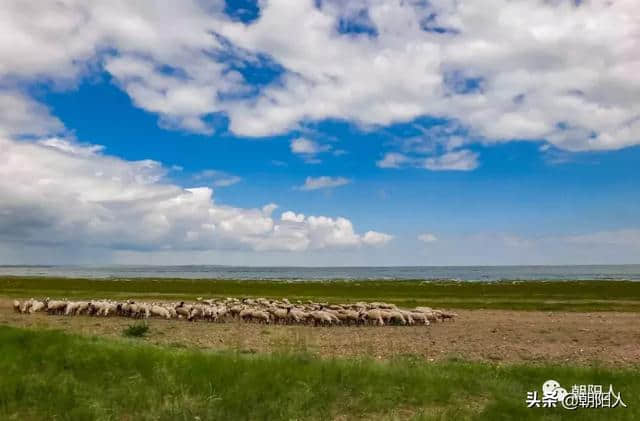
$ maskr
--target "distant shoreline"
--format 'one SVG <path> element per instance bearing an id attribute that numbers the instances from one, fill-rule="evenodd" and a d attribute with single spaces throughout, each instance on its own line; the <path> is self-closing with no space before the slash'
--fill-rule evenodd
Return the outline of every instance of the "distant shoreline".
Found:
<path id="1" fill-rule="evenodd" d="M 156 266 L 150 265 L 110 265 L 106 266 L 88 265 L 40 265 L 34 266 L 8 265 L 0 266 L 0 276 L 55 277 L 103 279 L 130 279 L 157 278 L 170 279 L 249 280 L 325 281 L 338 280 L 366 281 L 377 280 L 462 281 L 478 282 L 489 281 L 527 281 L 608 280 L 640 280 L 640 265 L 630 264 L 628 265 L 576 265 L 554 266 L 398 266 L 376 267 L 359 266 L 327 267 L 282 266 L 262 267 L 206 265 Z"/>

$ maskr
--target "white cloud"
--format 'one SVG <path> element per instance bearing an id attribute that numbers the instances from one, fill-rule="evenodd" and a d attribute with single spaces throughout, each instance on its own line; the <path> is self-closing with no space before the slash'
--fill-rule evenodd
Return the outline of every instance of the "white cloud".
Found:
<path id="1" fill-rule="evenodd" d="M 386 124 L 396 121 L 407 121 L 423 114 L 457 119 L 483 138 L 491 140 L 546 138 L 560 147 L 574 150 L 617 148 L 639 143 L 640 139 L 633 132 L 640 110 L 630 99 L 640 92 L 640 84 L 635 76 L 640 55 L 636 46 L 640 37 L 640 25 L 636 19 L 638 7 L 634 1 L 609 2 L 602 0 L 583 2 L 578 6 L 571 2 L 514 2 L 499 0 L 471 5 L 445 0 L 423 3 L 370 1 L 361 3 L 377 33 L 375 37 L 338 35 L 335 30 L 337 20 L 348 15 L 349 7 L 330 1 L 320 9 L 314 7 L 312 1 L 298 2 L 295 7 L 283 0 L 265 4 L 257 21 L 253 25 L 232 24 L 223 26 L 220 30 L 237 43 L 251 50 L 267 52 L 291 72 L 279 86 L 270 87 L 255 104 L 232 111 L 233 127 L 242 132 L 243 120 L 260 118 L 261 126 L 251 126 L 251 133 L 279 131 L 301 120 L 340 117 L 366 124 Z M 445 33 L 424 30 L 425 26 L 441 28 Z M 288 31 L 274 30 L 286 24 Z M 569 136 L 565 127 L 572 128 Z"/>
<path id="2" fill-rule="evenodd" d="M 428 233 L 423 233 L 425 234 L 420 234 L 418 237 L 419 240 L 426 243 L 432 243 L 437 241 L 438 239 L 434 234 Z"/>
<path id="3" fill-rule="evenodd" d="M 365 244 L 376 246 L 380 246 L 386 244 L 394 238 L 391 235 L 373 231 L 367 231 L 362 239 Z"/>
<path id="4" fill-rule="evenodd" d="M 162 126 L 210 134 L 215 129 L 206 117 L 214 113 L 227 113 L 231 129 L 241 135 L 260 136 L 285 132 L 306 121 L 339 118 L 370 127 L 411 120 L 426 115 L 455 120 L 485 143 L 515 139 L 546 139 L 559 148 L 571 150 L 616 149 L 640 143 L 640 82 L 637 76 L 640 59 L 639 5 L 633 0 L 550 1 L 518 2 L 499 0 L 469 4 L 450 0 L 415 2 L 364 0 L 356 2 L 326 2 L 275 0 L 260 3 L 260 16 L 250 24 L 232 21 L 223 13 L 224 2 L 205 3 L 193 0 L 170 3 L 113 1 L 109 2 L 38 2 L 34 0 L 8 3 L 0 12 L 0 78 L 7 89 L 42 79 L 64 86 L 103 66 L 137 106 L 159 115 Z M 233 64 L 260 64 L 260 53 L 286 69 L 278 81 L 259 89 L 249 85 Z M 339 22 L 359 16 L 355 9 L 366 10 L 366 23 L 376 31 L 374 36 L 338 33 Z"/>
<path id="5" fill-rule="evenodd" d="M 400 153 L 390 152 L 391 153 L 386 153 L 382 159 L 376 162 L 377 166 L 381 168 L 398 168 L 407 163 L 411 160 L 405 155 Z"/>
<path id="6" fill-rule="evenodd" d="M 34 101 L 17 90 L 5 90 L 1 89 L 1 78 L 0 80 L 0 108 L 2 111 L 0 114 L 0 135 L 9 136 L 41 136 L 51 133 L 62 132 L 64 128 L 61 122 L 56 118 L 50 115 L 48 109 L 44 106 Z"/>
<path id="7" fill-rule="evenodd" d="M 305 162 L 312 164 L 317 164 L 322 162 L 315 156 L 321 153 L 329 151 L 332 147 L 329 145 L 323 145 L 309 139 L 302 137 L 294 139 L 290 142 L 290 148 L 292 153 L 300 155 L 305 159 Z"/>
<path id="8" fill-rule="evenodd" d="M 404 166 L 408 166 L 422 168 L 434 171 L 442 171 L 446 170 L 459 171 L 467 171 L 472 170 L 478 167 L 478 154 L 469 150 L 462 149 L 428 157 L 424 157 L 408 156 L 404 154 L 393 152 L 386 153 L 382 159 L 376 162 L 376 165 L 381 168 L 399 168 Z"/>
<path id="9" fill-rule="evenodd" d="M 464 128 L 454 123 L 438 124 L 426 128 L 419 124 L 413 123 L 412 128 L 418 131 L 420 135 L 400 137 L 395 138 L 392 143 L 400 152 L 387 152 L 381 160 L 377 161 L 377 166 L 381 168 L 397 168 L 408 166 L 427 169 L 434 171 L 451 170 L 466 171 L 475 169 L 478 165 L 478 154 L 462 147 L 474 141 L 466 135 Z"/>
<path id="10" fill-rule="evenodd" d="M 438 156 L 426 158 L 423 164 L 425 168 L 435 171 L 452 170 L 466 171 L 475 169 L 478 165 L 477 154 L 469 150 L 459 150 L 452 152 L 448 152 Z"/>
<path id="11" fill-rule="evenodd" d="M 215 187 L 227 187 L 238 183 L 243 180 L 241 177 L 227 173 L 227 172 L 216 170 L 210 169 L 201 171 L 193 176 L 194 180 L 199 181 L 204 181 L 209 183 Z"/>
<path id="12" fill-rule="evenodd" d="M 348 184 L 352 181 L 344 177 L 331 177 L 329 176 L 311 177 L 310 176 L 305 179 L 304 185 L 300 186 L 299 189 L 308 191 L 311 190 L 324 189 L 338 187 Z"/>
<path id="13" fill-rule="evenodd" d="M 206 187 L 184 188 L 165 182 L 165 176 L 169 170 L 153 160 L 127 161 L 103 154 L 101 147 L 85 145 L 66 139 L 46 139 L 39 142 L 18 141 L 0 137 L 0 243 L 21 244 L 32 246 L 87 246 L 121 250 L 269 250 L 299 251 L 372 245 L 371 234 L 356 234 L 351 222 L 344 218 L 298 215 L 290 211 L 282 213 L 280 220 L 271 216 L 277 207 L 270 203 L 261 209 L 250 209 L 227 206 L 214 201 L 212 189 Z"/>
<path id="14" fill-rule="evenodd" d="M 75 155 L 87 157 L 94 156 L 105 148 L 99 145 L 85 145 L 62 138 L 53 137 L 40 140 L 39 144 L 65 152 L 71 155 Z"/>
<path id="15" fill-rule="evenodd" d="M 296 138 L 291 141 L 290 146 L 292 152 L 296 154 L 305 154 L 312 155 L 329 150 L 331 148 L 327 145 L 321 145 L 314 141 L 304 138 Z"/>

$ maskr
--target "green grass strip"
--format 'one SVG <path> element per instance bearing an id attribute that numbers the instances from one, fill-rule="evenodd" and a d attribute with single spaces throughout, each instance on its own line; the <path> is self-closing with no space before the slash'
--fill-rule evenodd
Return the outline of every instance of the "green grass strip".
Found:
<path id="1" fill-rule="evenodd" d="M 361 359 L 321 360 L 307 355 L 291 354 L 246 355 L 228 352 L 220 353 L 146 345 L 134 339 L 109 340 L 70 335 L 55 331 L 42 331 L 0 327 L 0 420 L 195 420 L 247 420 L 336 419 L 551 420 L 640 420 L 640 371 L 628 368 L 620 370 L 596 367 L 496 365 L 455 361 L 431 364 L 421 359 L 405 358 L 384 362 Z M 612 384 L 621 393 L 629 408 L 569 411 L 562 409 L 527 409 L 525 403 L 526 391 L 539 390 L 542 383 L 551 377 L 563 385 L 582 384 Z"/>
<path id="2" fill-rule="evenodd" d="M 0 295 L 11 297 L 25 297 L 110 298 L 120 299 L 133 298 L 193 299 L 199 296 L 208 297 L 240 296 L 286 297 L 293 299 L 340 302 L 369 301 L 385 301 L 407 306 L 426 305 L 451 308 L 488 309 L 592 311 L 640 311 L 640 282 L 624 281 L 506 281 L 494 282 L 410 281 L 262 281 L 228 280 L 155 279 L 137 278 L 126 280 L 105 280 L 37 277 L 0 277 Z"/>

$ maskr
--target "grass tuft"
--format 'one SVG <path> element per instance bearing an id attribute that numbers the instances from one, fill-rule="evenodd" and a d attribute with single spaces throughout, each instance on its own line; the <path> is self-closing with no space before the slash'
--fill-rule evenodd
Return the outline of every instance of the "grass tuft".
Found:
<path id="1" fill-rule="evenodd" d="M 134 324 L 130 325 L 123 330 L 122 334 L 126 337 L 143 337 L 147 334 L 149 330 L 149 326 L 146 322 L 142 321 L 143 322 L 135 322 Z"/>

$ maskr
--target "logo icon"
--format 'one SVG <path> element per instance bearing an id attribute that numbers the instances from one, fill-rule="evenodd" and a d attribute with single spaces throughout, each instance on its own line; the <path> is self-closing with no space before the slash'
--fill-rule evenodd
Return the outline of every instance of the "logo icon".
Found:
<path id="1" fill-rule="evenodd" d="M 548 408 L 555 408 L 560 404 L 564 409 L 573 410 L 580 408 L 606 408 L 627 407 L 623 400 L 620 393 L 615 392 L 612 385 L 609 385 L 608 391 L 604 392 L 602 385 L 573 385 L 570 392 L 563 388 L 558 381 L 552 379 L 545 381 L 542 385 L 542 398 L 539 398 L 538 391 L 527 392 L 526 403 L 528 408 L 535 408 L 539 407 Z"/>

